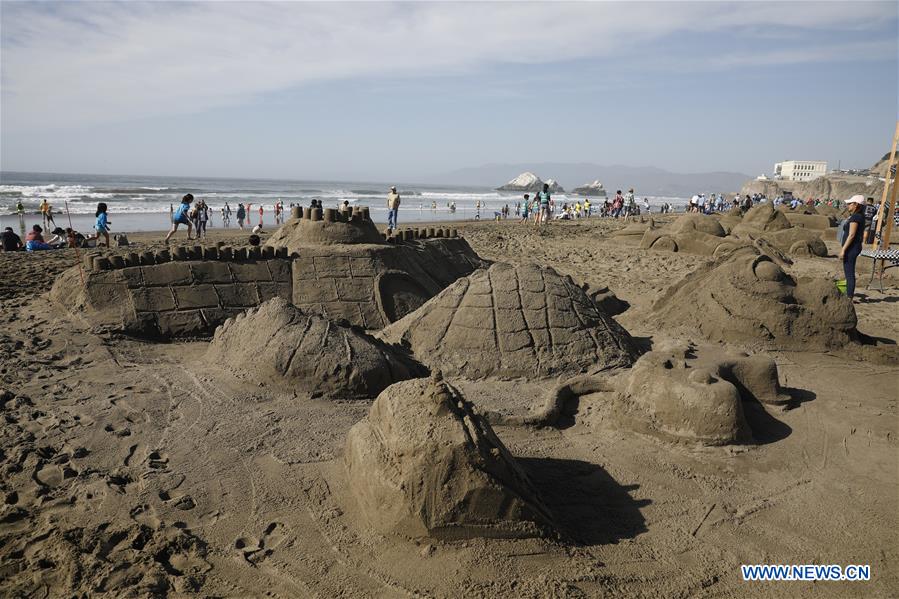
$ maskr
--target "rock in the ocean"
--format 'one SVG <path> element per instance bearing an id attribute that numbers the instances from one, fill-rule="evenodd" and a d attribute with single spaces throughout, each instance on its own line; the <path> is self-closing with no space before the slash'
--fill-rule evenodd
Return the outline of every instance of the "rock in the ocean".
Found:
<path id="1" fill-rule="evenodd" d="M 519 175 L 504 185 L 496 189 L 502 191 L 533 192 L 537 192 L 542 191 L 544 183 L 548 184 L 550 193 L 561 193 L 565 191 L 555 180 L 549 179 L 545 182 L 532 172 L 526 172 Z"/>
<path id="2" fill-rule="evenodd" d="M 606 197 L 606 191 L 603 184 L 597 179 L 590 183 L 578 187 L 571 191 L 572 193 L 578 195 L 604 197 Z"/>

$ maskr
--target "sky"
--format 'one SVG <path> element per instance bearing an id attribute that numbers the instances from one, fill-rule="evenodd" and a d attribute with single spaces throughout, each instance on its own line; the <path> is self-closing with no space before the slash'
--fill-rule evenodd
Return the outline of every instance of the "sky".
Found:
<path id="1" fill-rule="evenodd" d="M 828 160 L 832 167 L 868 167 L 889 150 L 899 107 L 899 2 L 601 2 L 397 3 L 201 2 L 197 3 L 15 2 L 0 1 L 0 169 L 8 171 L 306 179 L 419 181 L 460 168 L 492 163 L 575 162 L 661 167 L 676 172 L 732 171 L 753 174 L 771 172 L 774 162 L 791 159 Z"/>

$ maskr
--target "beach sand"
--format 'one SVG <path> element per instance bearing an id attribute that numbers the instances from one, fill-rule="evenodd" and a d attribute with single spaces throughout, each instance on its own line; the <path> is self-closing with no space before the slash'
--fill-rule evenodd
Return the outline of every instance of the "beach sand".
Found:
<path id="1" fill-rule="evenodd" d="M 526 469 L 568 538 L 406 540 L 368 530 L 349 496 L 342 455 L 348 430 L 367 414 L 372 401 L 328 401 L 282 392 L 227 368 L 204 357 L 209 341 L 149 342 L 91 332 L 89 324 L 50 302 L 47 294 L 57 275 L 77 262 L 73 249 L 35 254 L 0 253 L 0 377 L 2 408 L 0 543 L 0 593 L 6 596 L 69 596 L 372 597 L 894 597 L 899 595 L 897 404 L 898 367 L 889 350 L 899 337 L 896 282 L 856 305 L 860 331 L 884 341 L 868 351 L 766 351 L 778 364 L 782 386 L 796 390 L 799 406 L 748 416 L 767 420 L 766 433 L 752 444 L 709 447 L 671 443 L 620 429 L 601 418 L 580 418 L 602 400 L 601 394 L 583 396 L 573 424 L 565 428 L 494 427 L 497 435 Z M 615 319 L 646 347 L 683 336 L 651 325 L 652 305 L 666 289 L 711 259 L 702 256 L 643 250 L 608 235 L 621 224 L 597 219 L 552 224 L 543 231 L 513 221 L 454 224 L 483 259 L 549 266 L 595 288 L 608 287 L 631 307 Z M 743 583 L 740 564 L 870 564 L 871 582 Z M 551 384 L 457 382 L 475 406 L 523 414 L 541 403 Z M 836 258 L 798 258 L 790 271 L 802 275 L 841 277 Z M 163 234 L 135 233 L 128 237 L 142 247 L 160 247 Z M 236 231 L 213 230 L 209 241 L 237 238 Z"/>

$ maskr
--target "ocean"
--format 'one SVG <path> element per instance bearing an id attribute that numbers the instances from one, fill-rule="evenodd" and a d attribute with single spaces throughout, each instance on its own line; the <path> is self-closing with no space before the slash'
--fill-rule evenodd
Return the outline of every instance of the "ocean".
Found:
<path id="1" fill-rule="evenodd" d="M 77 231 L 89 231 L 93 225 L 97 202 L 107 203 L 112 232 L 163 230 L 170 227 L 170 207 L 177 204 L 185 193 L 191 193 L 198 199 L 202 198 L 213 209 L 211 227 L 221 227 L 221 208 L 227 203 L 234 212 L 238 203 L 252 204 L 252 224 L 258 223 L 258 205 L 263 205 L 263 225 L 274 229 L 274 204 L 280 200 L 288 213 L 290 204 L 309 205 L 311 198 L 319 199 L 325 207 L 336 207 L 346 200 L 352 205 L 368 206 L 375 223 L 387 223 L 386 196 L 391 184 L 368 182 L 306 181 L 268 179 L 245 179 L 33 173 L 0 171 L 0 227 L 20 228 L 20 221 L 15 209 L 20 201 L 24 206 L 26 227 L 41 222 L 39 206 L 45 197 L 52 206 L 56 224 L 65 227 L 70 219 Z M 480 219 L 489 219 L 507 203 L 514 215 L 515 203 L 521 200 L 521 194 L 476 187 L 409 184 L 396 183 L 402 199 L 400 225 L 411 222 L 473 219 L 478 215 L 477 202 L 481 202 Z M 678 208 L 686 204 L 686 198 L 649 197 L 650 204 L 655 208 L 667 202 Z M 574 201 L 577 197 L 562 193 L 554 195 L 556 202 Z M 451 202 L 456 204 L 455 213 L 449 209 Z"/>

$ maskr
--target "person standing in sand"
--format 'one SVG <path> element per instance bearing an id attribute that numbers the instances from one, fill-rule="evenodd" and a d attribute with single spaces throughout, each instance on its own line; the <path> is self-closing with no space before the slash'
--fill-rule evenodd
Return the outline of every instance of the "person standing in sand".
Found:
<path id="1" fill-rule="evenodd" d="M 397 226 L 398 211 L 401 203 L 401 199 L 396 187 L 392 186 L 387 197 L 388 219 L 388 224 L 387 226 L 388 232 L 395 230 Z"/>
<path id="2" fill-rule="evenodd" d="M 238 225 L 241 230 L 244 228 L 244 220 L 246 216 L 246 212 L 244 207 L 242 203 L 238 203 L 236 213 L 236 217 Z"/>
<path id="3" fill-rule="evenodd" d="M 539 203 L 539 210 L 537 218 L 535 222 L 536 225 L 544 225 L 550 220 L 550 203 L 552 199 L 549 190 L 549 185 L 544 183 L 542 191 L 537 194 L 537 198 Z"/>
<path id="4" fill-rule="evenodd" d="M 851 215 L 841 223 L 841 245 L 839 257 L 842 261 L 844 273 L 846 280 L 846 294 L 850 299 L 854 297 L 855 287 L 855 269 L 856 261 L 862 250 L 863 234 L 865 224 L 864 211 L 865 199 L 861 194 L 852 196 L 846 203 Z"/>
<path id="5" fill-rule="evenodd" d="M 194 197 L 189 193 L 183 196 L 181 203 L 172 216 L 172 228 L 165 238 L 165 243 L 168 243 L 173 234 L 177 231 L 179 225 L 182 224 L 186 225 L 188 229 L 188 239 L 192 239 L 191 230 L 192 232 L 192 225 L 188 216 Z"/>
<path id="6" fill-rule="evenodd" d="M 529 213 L 530 202 L 530 198 L 529 194 L 524 194 L 523 199 L 520 210 L 520 214 L 521 218 L 520 222 L 523 223 L 527 222 Z"/>

